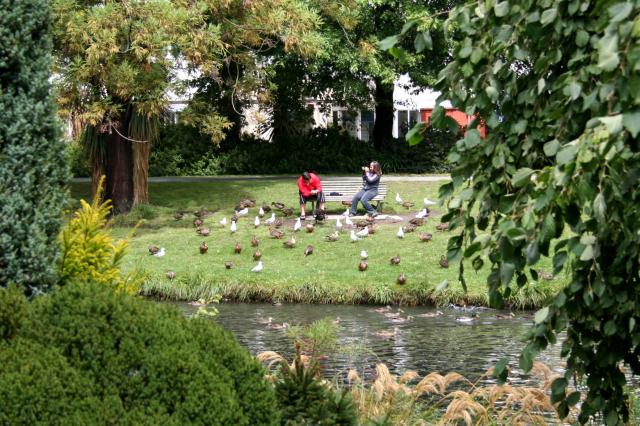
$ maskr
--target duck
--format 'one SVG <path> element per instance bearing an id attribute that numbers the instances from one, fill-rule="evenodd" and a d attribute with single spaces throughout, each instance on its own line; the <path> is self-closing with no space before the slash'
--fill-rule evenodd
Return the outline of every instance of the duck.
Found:
<path id="1" fill-rule="evenodd" d="M 397 284 L 402 285 L 406 284 L 407 278 L 405 274 L 406 273 L 402 273 L 398 276 L 397 280 Z"/>
<path id="2" fill-rule="evenodd" d="M 439 316 L 443 315 L 443 312 L 438 310 L 439 311 L 427 313 L 416 315 L 416 317 L 430 318 Z"/>
<path id="3" fill-rule="evenodd" d="M 421 210 L 415 215 L 415 219 L 423 219 L 428 216 L 429 213 L 427 208 L 425 208 Z"/>
<path id="4" fill-rule="evenodd" d="M 374 333 L 375 336 L 380 338 L 383 339 L 390 339 L 394 337 L 395 335 L 395 331 L 387 330 L 381 330 Z"/>
<path id="5" fill-rule="evenodd" d="M 401 260 L 399 255 L 395 255 L 397 256 L 390 258 L 390 264 L 393 265 L 399 265 Z"/>
<path id="6" fill-rule="evenodd" d="M 253 247 L 258 247 L 260 242 L 255 235 L 253 235 L 251 241 L 251 246 Z"/>
<path id="7" fill-rule="evenodd" d="M 207 246 L 206 242 L 202 242 L 199 247 L 200 254 L 204 254 L 207 253 L 208 249 L 208 244 Z"/>
<path id="8" fill-rule="evenodd" d="M 276 228 L 279 228 L 283 226 L 283 221 L 280 219 L 276 219 L 273 224 L 272 226 Z"/>
<path id="9" fill-rule="evenodd" d="M 251 270 L 251 272 L 253 272 L 258 273 L 263 271 L 264 266 L 262 261 L 258 261 L 258 264 L 254 266 Z"/>
<path id="10" fill-rule="evenodd" d="M 281 324 L 274 324 L 272 323 L 267 326 L 267 327 L 271 329 L 278 330 L 285 329 L 289 327 L 289 323 L 285 322 Z"/>
<path id="11" fill-rule="evenodd" d="M 166 252 L 164 247 L 161 247 L 157 252 L 153 254 L 156 257 L 161 257 L 165 256 Z"/>
<path id="12" fill-rule="evenodd" d="M 411 218 L 413 219 L 409 220 L 409 223 L 415 226 L 422 226 L 424 223 L 424 217 L 417 217 L 415 218 Z"/>
<path id="13" fill-rule="evenodd" d="M 384 313 L 388 312 L 392 309 L 390 305 L 388 305 L 384 307 L 375 308 L 371 310 L 372 312 L 379 313 Z"/>
<path id="14" fill-rule="evenodd" d="M 149 254 L 154 255 L 159 252 L 160 248 L 157 246 L 153 244 L 148 247 Z"/>
<path id="15" fill-rule="evenodd" d="M 211 232 L 210 228 L 204 227 L 200 227 L 202 228 L 198 228 L 197 233 L 202 236 L 204 237 L 209 236 Z"/>
<path id="16" fill-rule="evenodd" d="M 333 320 L 333 324 L 336 325 L 340 324 L 342 320 L 341 319 L 339 316 L 337 317 Z"/>
<path id="17" fill-rule="evenodd" d="M 197 218 L 193 221 L 193 225 L 197 228 L 197 227 L 201 227 L 203 224 L 204 223 L 202 219 L 198 218 Z"/>
<path id="18" fill-rule="evenodd" d="M 431 200 L 426 197 L 423 200 L 424 205 L 428 207 L 436 204 L 437 203 Z"/>
<path id="19" fill-rule="evenodd" d="M 404 233 L 403 228 L 404 227 L 400 226 L 396 234 L 397 237 L 401 239 L 405 238 L 404 237 Z"/>
<path id="20" fill-rule="evenodd" d="M 276 209 L 281 210 L 285 208 L 285 204 L 281 202 L 273 202 L 270 204 L 276 208 Z"/>
<path id="21" fill-rule="evenodd" d="M 393 318 L 390 319 L 390 321 L 394 323 L 399 324 L 405 323 L 411 321 L 413 318 L 414 317 L 410 315 L 406 317 L 400 317 L 400 316 Z"/>
<path id="22" fill-rule="evenodd" d="M 365 237 L 369 235 L 369 228 L 370 227 L 366 226 L 361 230 L 356 233 L 356 235 L 359 237 Z"/>
<path id="23" fill-rule="evenodd" d="M 455 317 L 455 321 L 462 323 L 469 323 L 473 322 L 478 319 L 478 315 L 474 313 L 470 316 L 457 316 Z"/>
<path id="24" fill-rule="evenodd" d="M 448 231 L 449 229 L 449 222 L 441 222 L 443 223 L 439 223 L 436 225 L 436 229 L 440 231 Z"/>
<path id="25" fill-rule="evenodd" d="M 239 216 L 243 216 L 248 215 L 249 209 L 246 207 L 245 207 L 241 209 L 235 212 Z"/>
<path id="26" fill-rule="evenodd" d="M 550 281 L 554 279 L 554 278 L 553 274 L 550 273 L 540 269 L 540 270 L 536 271 L 538 272 L 538 276 L 543 280 Z"/>
<path id="27" fill-rule="evenodd" d="M 368 263 L 365 261 L 363 260 L 359 262 L 358 269 L 362 272 L 367 270 L 368 268 Z"/>
<path id="28" fill-rule="evenodd" d="M 305 228 L 307 233 L 313 233 L 315 229 L 315 226 L 312 224 L 310 223 L 305 226 Z"/>
<path id="29" fill-rule="evenodd" d="M 231 221 L 234 222 L 238 222 L 239 218 L 240 217 L 236 214 L 238 213 L 234 211 L 234 212 L 231 217 Z"/>
<path id="30" fill-rule="evenodd" d="M 406 201 L 404 202 L 402 202 L 401 205 L 407 209 L 409 209 L 415 206 L 415 204 L 414 202 Z"/>
<path id="31" fill-rule="evenodd" d="M 273 318 L 271 317 L 263 318 L 265 317 L 259 317 L 256 319 L 256 323 L 264 325 L 271 324 L 273 320 Z"/>
<path id="32" fill-rule="evenodd" d="M 403 220 L 404 219 L 400 216 L 396 215 L 391 215 L 387 217 L 394 222 L 399 222 Z"/>
<path id="33" fill-rule="evenodd" d="M 399 193 L 396 193 L 395 200 L 398 204 L 402 204 L 403 203 L 403 199 L 401 197 Z"/>
<path id="34" fill-rule="evenodd" d="M 226 227 L 227 223 L 227 219 L 228 218 L 224 217 L 219 221 L 220 226 L 222 227 Z"/>
<path id="35" fill-rule="evenodd" d="M 432 240 L 432 234 L 427 232 L 423 232 L 419 234 L 419 238 L 421 242 L 427 242 Z"/>
<path id="36" fill-rule="evenodd" d="M 271 225 L 275 222 L 276 218 L 276 217 L 275 213 L 272 213 L 270 218 L 266 220 L 265 219 L 265 224 L 270 225 Z"/>
<path id="37" fill-rule="evenodd" d="M 166 276 L 169 280 L 173 280 L 174 279 L 176 274 L 175 273 L 175 272 L 170 270 L 166 272 Z"/>
<path id="38" fill-rule="evenodd" d="M 282 243 L 285 248 L 291 248 L 295 247 L 296 241 L 295 236 L 292 235 L 290 239 Z"/>
<path id="39" fill-rule="evenodd" d="M 285 234 L 284 232 L 274 228 L 270 228 L 270 232 L 269 233 L 272 238 L 281 239 L 283 238 Z"/>
<path id="40" fill-rule="evenodd" d="M 305 257 L 309 255 L 313 254 L 314 248 L 312 245 L 307 245 L 304 252 Z"/>
<path id="41" fill-rule="evenodd" d="M 184 213 L 182 212 L 176 212 L 174 215 L 175 220 L 178 221 L 182 219 L 183 219 L 184 215 Z"/>
<path id="42" fill-rule="evenodd" d="M 508 315 L 500 314 L 496 314 L 496 316 L 495 316 L 497 320 L 503 320 L 515 318 L 515 314 L 513 312 L 509 312 L 509 314 Z"/>
<path id="43" fill-rule="evenodd" d="M 409 223 L 403 227 L 403 229 L 404 233 L 408 233 L 413 232 L 416 230 L 417 226 L 413 224 Z"/>
<path id="44" fill-rule="evenodd" d="M 302 218 L 298 217 L 295 222 L 293 228 L 294 232 L 296 232 L 300 230 L 301 228 L 301 219 Z"/>
<path id="45" fill-rule="evenodd" d="M 338 241 L 339 237 L 339 235 L 338 231 L 337 231 L 333 233 L 325 236 L 325 241 L 332 242 L 334 242 Z"/>
<path id="46" fill-rule="evenodd" d="M 237 242 L 234 248 L 234 252 L 237 254 L 240 254 L 242 250 L 242 247 L 239 242 Z"/>
<path id="47" fill-rule="evenodd" d="M 253 255 L 253 258 L 255 261 L 259 261 L 261 259 L 262 255 L 261 251 L 260 250 L 256 250 Z"/>
<path id="48" fill-rule="evenodd" d="M 361 260 L 366 260 L 368 259 L 368 255 L 367 251 L 363 249 L 362 251 L 361 249 L 360 256 Z"/>
<path id="49" fill-rule="evenodd" d="M 260 218 L 264 217 L 265 213 L 265 211 L 263 207 L 260 207 L 259 212 L 258 210 L 258 215 Z"/>
<path id="50" fill-rule="evenodd" d="M 363 220 L 357 220 L 355 224 L 357 228 L 361 229 L 369 225 L 369 222 L 365 219 L 361 219 Z"/>
<path id="51" fill-rule="evenodd" d="M 447 268 L 449 267 L 449 263 L 445 256 L 443 255 L 441 255 L 439 262 L 441 268 Z"/>
<path id="52" fill-rule="evenodd" d="M 224 264 L 225 268 L 228 269 L 232 269 L 233 265 L 233 262 L 231 261 L 225 261 Z"/>
<path id="53" fill-rule="evenodd" d="M 356 234 L 354 230 L 351 230 L 350 237 L 350 238 L 352 242 L 356 242 L 360 240 L 360 239 Z"/>
<path id="54" fill-rule="evenodd" d="M 242 200 L 241 200 L 239 204 L 240 206 L 245 207 L 251 208 L 255 207 L 255 200 L 246 198 Z"/>
<path id="55" fill-rule="evenodd" d="M 254 227 L 257 228 L 259 227 L 261 222 L 260 223 L 260 219 L 259 216 L 256 216 L 254 220 Z"/>
<path id="56" fill-rule="evenodd" d="M 285 208 L 283 209 L 282 210 L 283 214 L 288 217 L 289 216 L 293 215 L 293 211 L 294 212 L 293 208 Z"/>
<path id="57" fill-rule="evenodd" d="M 235 233 L 237 230 L 237 225 L 236 221 L 232 221 L 231 223 L 230 230 L 231 233 Z"/>
<path id="58" fill-rule="evenodd" d="M 197 211 L 193 213 L 196 217 L 201 219 L 201 218 L 205 217 L 207 213 L 206 210 L 202 209 Z"/>
<path id="59" fill-rule="evenodd" d="M 265 204 L 263 204 L 262 207 L 261 207 L 264 212 L 267 213 L 271 211 L 271 207 L 269 205 Z"/>

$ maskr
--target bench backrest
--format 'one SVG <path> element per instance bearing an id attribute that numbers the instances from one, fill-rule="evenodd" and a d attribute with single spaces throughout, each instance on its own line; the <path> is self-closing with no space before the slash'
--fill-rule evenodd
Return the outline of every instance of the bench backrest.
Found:
<path id="1" fill-rule="evenodd" d="M 327 178 L 322 180 L 323 193 L 324 193 L 326 201 L 350 201 L 353 197 L 362 187 L 363 183 L 362 178 L 358 177 L 352 178 Z M 373 200 L 380 201 L 385 198 L 387 191 L 387 184 L 382 177 L 380 182 L 377 196 L 373 198 Z M 331 192 L 337 192 L 343 195 L 330 195 Z"/>

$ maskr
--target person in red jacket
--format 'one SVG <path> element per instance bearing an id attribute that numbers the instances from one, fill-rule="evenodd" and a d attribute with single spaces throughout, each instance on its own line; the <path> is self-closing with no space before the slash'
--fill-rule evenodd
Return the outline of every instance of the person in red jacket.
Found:
<path id="1" fill-rule="evenodd" d="M 305 171 L 299 178 L 297 184 L 298 184 L 300 199 L 300 208 L 301 212 L 300 216 L 301 220 L 305 220 L 306 218 L 305 210 L 307 201 L 317 201 L 319 210 L 324 211 L 325 207 L 325 198 L 322 189 L 321 180 L 316 174 Z"/>

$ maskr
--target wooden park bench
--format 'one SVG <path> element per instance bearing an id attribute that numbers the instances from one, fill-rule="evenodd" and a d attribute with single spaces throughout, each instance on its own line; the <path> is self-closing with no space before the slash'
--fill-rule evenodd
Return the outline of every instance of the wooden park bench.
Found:
<path id="1" fill-rule="evenodd" d="M 349 177 L 347 178 L 326 178 L 322 179 L 322 187 L 326 202 L 350 202 L 355 194 L 360 191 L 363 185 L 363 181 L 361 177 Z M 382 177 L 379 184 L 378 194 L 370 201 L 377 201 L 377 210 L 380 211 L 385 197 L 387 193 L 387 184 L 383 177 Z M 313 201 L 312 203 L 312 211 L 315 207 Z"/>

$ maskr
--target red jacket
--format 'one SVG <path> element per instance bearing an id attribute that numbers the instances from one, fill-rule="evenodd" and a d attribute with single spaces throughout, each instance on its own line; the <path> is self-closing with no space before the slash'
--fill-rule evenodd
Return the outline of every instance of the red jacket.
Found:
<path id="1" fill-rule="evenodd" d="M 304 197 L 311 197 L 311 191 L 314 190 L 322 191 L 321 181 L 319 177 L 313 173 L 309 173 L 311 178 L 308 184 L 304 181 L 301 175 L 299 178 L 297 184 L 300 191 Z"/>

